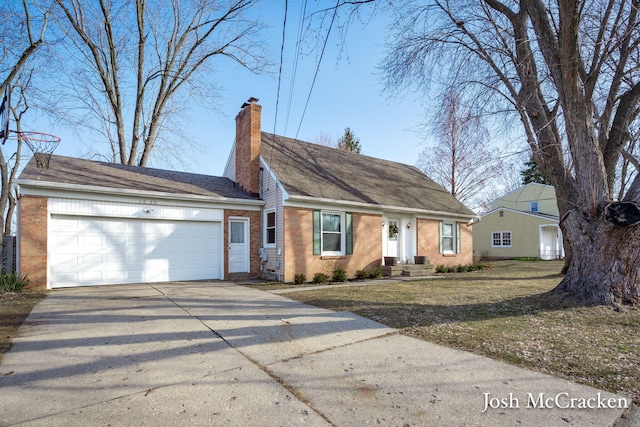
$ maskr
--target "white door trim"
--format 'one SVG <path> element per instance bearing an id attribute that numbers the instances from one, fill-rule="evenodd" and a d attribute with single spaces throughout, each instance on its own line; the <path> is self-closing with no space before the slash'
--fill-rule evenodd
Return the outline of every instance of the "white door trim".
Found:
<path id="1" fill-rule="evenodd" d="M 228 273 L 250 273 L 250 237 L 249 233 L 250 225 L 250 219 L 247 217 L 233 217 L 229 216 L 227 225 L 228 229 L 227 253 Z M 243 237 L 244 241 L 241 243 L 232 243 L 231 240 L 232 236 L 231 229 L 231 224 L 235 222 L 244 224 L 244 233 Z M 240 260 L 236 258 L 240 256 Z"/>

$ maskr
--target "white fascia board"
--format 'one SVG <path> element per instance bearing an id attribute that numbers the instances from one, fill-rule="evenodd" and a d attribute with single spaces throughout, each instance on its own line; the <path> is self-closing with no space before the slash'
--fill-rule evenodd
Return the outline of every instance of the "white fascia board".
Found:
<path id="1" fill-rule="evenodd" d="M 345 201 L 304 196 L 290 196 L 285 202 L 285 206 L 298 207 L 322 207 L 326 208 L 329 205 L 336 206 L 358 210 L 364 212 L 379 214 L 388 213 L 401 213 L 412 214 L 421 218 L 431 218 L 438 219 L 447 218 L 458 219 L 468 221 L 478 218 L 478 215 L 466 215 L 447 212 L 392 206 L 372 204 L 361 202 Z"/>
<path id="2" fill-rule="evenodd" d="M 264 168 L 269 174 L 276 183 L 277 187 L 281 190 L 281 193 L 283 197 L 283 203 L 285 202 L 284 201 L 290 198 L 290 196 L 271 168 L 270 167 L 262 155 L 260 155 L 261 164 Z"/>
<path id="3" fill-rule="evenodd" d="M 501 207 L 488 212 L 481 215 L 479 220 L 502 210 L 512 212 L 514 213 L 532 217 L 543 220 L 547 220 L 554 223 L 559 223 L 559 219 L 547 216 L 539 215 L 530 212 L 522 211 L 510 208 Z"/>
<path id="4" fill-rule="evenodd" d="M 48 182 L 43 182 L 35 180 L 17 180 L 16 182 L 20 187 L 20 194 L 35 196 L 103 200 L 121 201 L 126 202 L 137 201 L 141 198 L 148 199 L 156 199 L 201 205 L 204 204 L 209 205 L 214 204 L 219 208 L 225 208 L 236 209 L 241 206 L 242 209 L 260 211 L 264 205 L 264 201 L 195 195 L 126 189 Z"/>

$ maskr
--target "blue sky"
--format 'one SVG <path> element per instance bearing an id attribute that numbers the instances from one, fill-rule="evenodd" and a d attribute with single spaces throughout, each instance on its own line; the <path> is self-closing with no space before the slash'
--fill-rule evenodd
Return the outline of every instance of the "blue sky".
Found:
<path id="1" fill-rule="evenodd" d="M 300 125 L 298 139 L 314 142 L 322 133 L 329 134 L 335 139 L 341 135 L 346 127 L 350 127 L 360 139 L 364 154 L 415 165 L 419 152 L 425 147 L 420 146 L 421 139 L 414 131 L 425 113 L 420 103 L 410 97 L 391 97 L 384 93 L 377 66 L 383 55 L 386 20 L 381 16 L 366 25 L 354 24 L 349 30 L 343 52 L 339 47 L 340 40 L 336 33 L 329 41 L 304 119 L 300 127 L 302 113 L 311 85 L 317 62 L 317 53 L 300 57 L 290 106 L 289 102 L 296 29 L 298 25 L 297 12 L 290 10 L 279 105 L 275 133 L 294 138 Z M 235 135 L 235 117 L 243 103 L 250 97 L 257 97 L 262 107 L 262 130 L 274 132 L 277 91 L 277 76 L 256 76 L 235 66 L 222 75 L 225 85 L 221 108 L 223 115 L 213 118 L 204 111 L 195 127 L 202 132 L 198 136 L 206 148 L 206 165 L 201 165 L 203 173 L 221 174 Z M 281 26 L 269 29 L 269 45 L 277 60 L 281 37 Z M 273 12 L 273 22 L 280 23 L 283 15 Z"/>
<path id="2" fill-rule="evenodd" d="M 414 165 L 422 148 L 422 138 L 414 131 L 423 119 L 424 112 L 419 95 L 409 94 L 393 97 L 384 92 L 377 66 L 383 56 L 388 19 L 384 16 L 377 16 L 366 25 L 355 23 L 351 25 L 344 46 L 340 48 L 341 39 L 335 31 L 329 41 L 311 97 L 309 105 L 297 138 L 313 142 L 322 134 L 330 134 L 335 141 L 348 126 L 360 139 L 364 154 Z M 222 90 L 217 112 L 198 107 L 185 121 L 188 127 L 184 131 L 199 146 L 197 153 L 187 166 L 177 164 L 169 166 L 153 154 L 150 166 L 165 167 L 212 175 L 221 175 L 234 140 L 235 128 L 235 117 L 243 103 L 250 97 L 257 97 L 263 107 L 262 126 L 264 131 L 273 132 L 277 93 L 277 72 L 270 75 L 255 75 L 228 61 L 215 75 Z M 290 105 L 289 100 L 299 9 L 299 4 L 290 4 L 278 117 L 275 129 L 277 134 L 295 138 L 316 67 L 318 51 L 300 58 Z M 279 59 L 284 2 L 265 2 L 259 12 L 269 20 L 272 26 L 263 32 L 274 63 Z M 66 130 L 54 127 L 47 131 L 64 138 L 55 154 L 81 156 L 87 151 L 77 140 L 78 136 Z"/>

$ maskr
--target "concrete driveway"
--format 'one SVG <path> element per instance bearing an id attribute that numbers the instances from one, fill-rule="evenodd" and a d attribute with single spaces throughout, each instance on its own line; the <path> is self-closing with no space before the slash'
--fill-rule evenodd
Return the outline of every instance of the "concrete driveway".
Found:
<path id="1" fill-rule="evenodd" d="M 393 329 L 347 312 L 333 312 L 299 303 L 277 295 L 224 282 L 191 282 L 66 289 L 54 291 L 33 310 L 0 366 L 0 425 L 120 426 L 147 425 L 325 426 L 374 425 L 585 426 L 610 426 L 623 412 L 623 397 L 397 334 Z"/>

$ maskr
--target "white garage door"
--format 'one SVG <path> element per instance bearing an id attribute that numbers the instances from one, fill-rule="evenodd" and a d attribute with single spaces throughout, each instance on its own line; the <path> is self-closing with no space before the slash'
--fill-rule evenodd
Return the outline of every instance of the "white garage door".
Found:
<path id="1" fill-rule="evenodd" d="M 64 287 L 182 280 L 221 279 L 221 224 L 217 222 L 184 221 L 102 218 L 55 215 L 51 219 L 50 245 L 49 249 L 51 288 Z"/>

